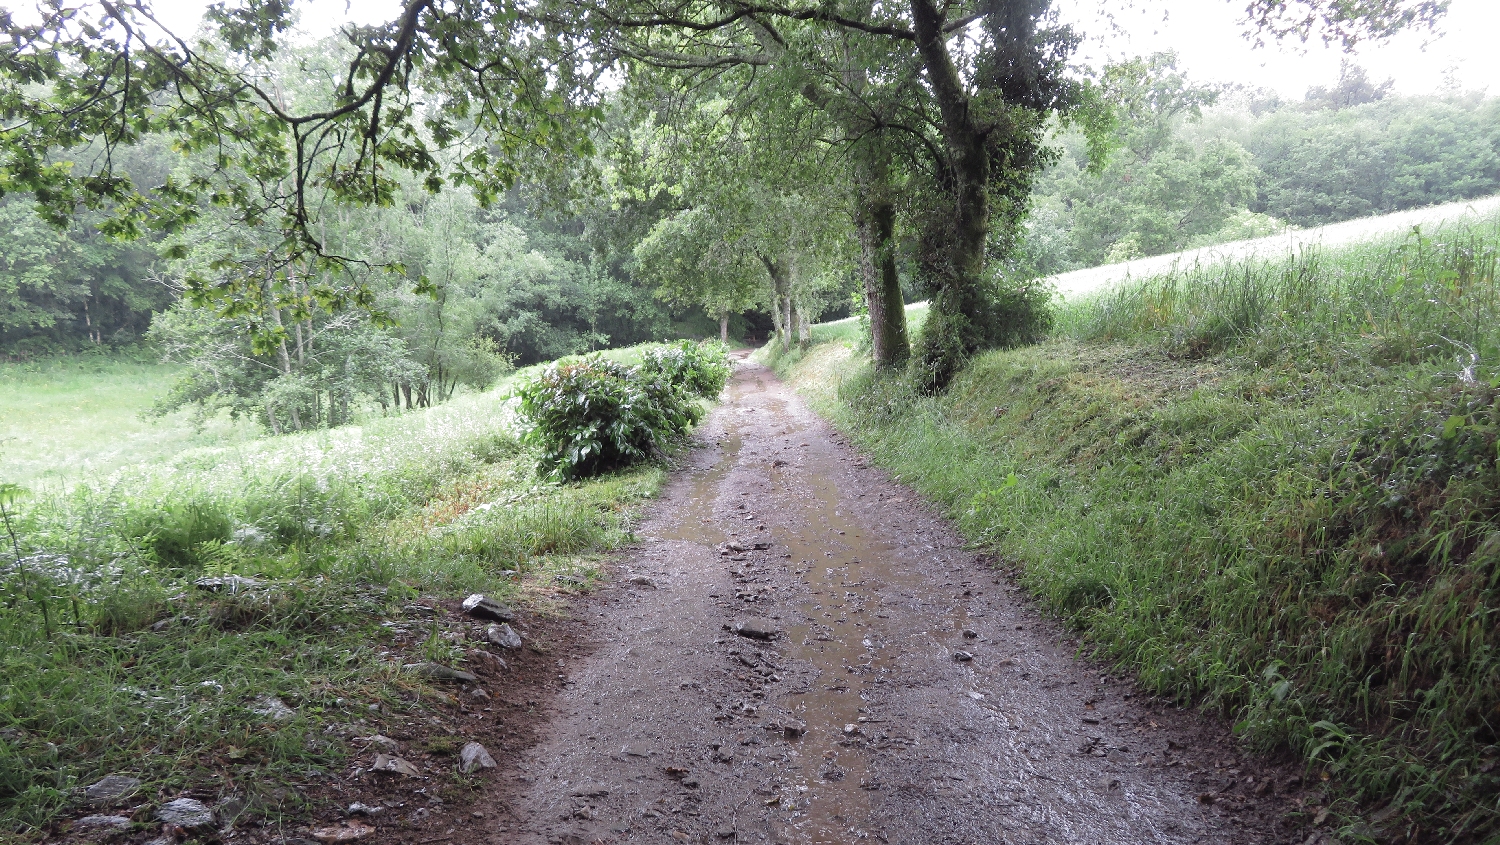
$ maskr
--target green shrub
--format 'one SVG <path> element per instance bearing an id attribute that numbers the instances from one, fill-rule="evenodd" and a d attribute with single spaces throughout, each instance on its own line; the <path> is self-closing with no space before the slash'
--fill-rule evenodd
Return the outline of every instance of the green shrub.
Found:
<path id="1" fill-rule="evenodd" d="M 674 344 L 664 344 L 647 347 L 643 350 L 643 360 L 639 370 L 646 379 L 661 379 L 694 395 L 714 400 L 723 389 L 730 375 L 730 367 L 725 347 L 717 342 L 696 343 L 687 339 Z"/>
<path id="2" fill-rule="evenodd" d="M 222 502 L 207 498 L 159 501 L 154 507 L 132 507 L 123 516 L 121 527 L 126 537 L 137 541 L 164 567 L 179 570 L 194 570 L 202 567 L 206 550 L 230 540 L 235 526 Z"/>
<path id="3" fill-rule="evenodd" d="M 520 388 L 520 415 L 530 426 L 525 439 L 541 448 L 540 470 L 555 479 L 568 480 L 590 477 L 649 457 L 669 439 L 683 434 L 702 417 L 702 408 L 680 387 L 665 379 L 643 379 L 639 370 L 595 355 L 577 361 L 552 365 Z"/>

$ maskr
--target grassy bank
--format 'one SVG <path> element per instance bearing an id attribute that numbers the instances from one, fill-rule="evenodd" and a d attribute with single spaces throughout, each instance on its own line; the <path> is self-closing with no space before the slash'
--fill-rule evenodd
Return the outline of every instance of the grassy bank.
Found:
<path id="1" fill-rule="evenodd" d="M 477 644 L 433 621 L 433 606 L 475 591 L 540 610 L 562 593 L 583 588 L 597 575 L 600 555 L 629 539 L 634 510 L 660 485 L 665 469 L 648 465 L 575 485 L 542 484 L 535 474 L 536 455 L 515 440 L 512 401 L 499 391 L 460 397 L 443 406 L 329 431 L 190 448 L 57 489 L 37 489 L 5 505 L 17 537 L 0 549 L 0 835 L 42 838 L 63 819 L 87 813 L 74 791 L 108 774 L 125 774 L 145 781 L 135 803 L 234 794 L 250 802 L 249 818 L 296 818 L 303 810 L 293 799 L 336 771 L 352 751 L 349 740 L 420 713 L 434 700 L 402 664 L 425 660 L 461 668 Z M 254 578 L 248 589 L 208 591 L 193 584 L 206 576 Z"/>
<path id="2" fill-rule="evenodd" d="M 940 398 L 914 396 L 901 378 L 860 368 L 854 329 L 829 330 L 821 343 L 778 364 L 815 404 L 885 465 L 944 507 L 973 541 L 992 550 L 1047 607 L 1082 630 L 1094 649 L 1133 671 L 1150 691 L 1230 713 L 1246 742 L 1261 749 L 1291 749 L 1325 780 L 1327 817 L 1346 841 L 1478 842 L 1500 837 L 1500 470 L 1497 466 L 1500 393 L 1500 298 L 1495 275 L 1500 221 L 1290 259 L 1216 267 L 1147 280 L 1064 308 L 1055 337 L 1040 346 L 981 355 Z"/>

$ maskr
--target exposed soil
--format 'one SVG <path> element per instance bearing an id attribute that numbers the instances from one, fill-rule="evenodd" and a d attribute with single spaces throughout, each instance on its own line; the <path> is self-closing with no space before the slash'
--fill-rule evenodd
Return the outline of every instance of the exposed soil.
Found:
<path id="1" fill-rule="evenodd" d="M 613 585 L 574 609 L 594 640 L 590 651 L 564 662 L 562 690 L 540 742 L 496 776 L 492 805 L 462 838 L 495 843 L 730 842 L 805 843 L 1079 843 L 1302 842 L 1307 836 L 1286 820 L 1299 786 L 1296 772 L 1242 755 L 1222 722 L 1153 701 L 1077 654 L 1077 644 L 1059 626 L 1028 607 L 1008 577 L 968 550 L 952 528 L 881 470 L 870 467 L 766 369 L 742 364 L 718 407 L 699 431 L 705 441 L 640 532 L 641 543 L 615 564 Z"/>
<path id="2" fill-rule="evenodd" d="M 344 825 L 364 842 L 535 845 L 539 843 L 965 843 L 1283 843 L 1317 841 L 1287 815 L 1307 803 L 1297 770 L 1241 754 L 1223 722 L 1150 699 L 1105 668 L 1077 657 L 1078 643 L 1056 623 L 1028 607 L 1019 589 L 907 489 L 864 461 L 765 368 L 741 363 L 719 406 L 698 431 L 702 440 L 639 532 L 639 543 L 611 564 L 611 584 L 573 602 L 564 618 L 523 617 L 516 624 L 529 645 L 504 652 L 505 667 L 477 654 L 468 663 L 479 682 L 451 685 L 409 717 L 378 715 L 347 727 L 358 753 L 347 771 L 287 798 L 306 808 L 280 824 L 264 819 L 220 834 L 225 841 L 302 843 Z M 500 765 L 471 779 L 455 774 L 455 752 L 469 739 L 483 743 Z M 452 603 L 432 606 L 429 614 L 456 637 L 482 641 L 482 627 Z M 368 771 L 373 756 L 388 749 L 422 770 L 412 778 Z M 414 654 L 422 634 L 418 624 L 395 645 Z M 372 816 L 347 813 L 355 802 L 377 809 Z"/>

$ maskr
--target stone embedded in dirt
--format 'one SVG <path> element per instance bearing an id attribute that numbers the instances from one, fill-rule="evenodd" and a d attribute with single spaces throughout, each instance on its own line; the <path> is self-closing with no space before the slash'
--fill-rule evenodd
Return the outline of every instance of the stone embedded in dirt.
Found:
<path id="1" fill-rule="evenodd" d="M 215 823 L 214 813 L 201 802 L 191 798 L 177 798 L 157 808 L 157 818 L 165 824 L 173 825 L 190 831 L 212 827 Z"/>
<path id="2" fill-rule="evenodd" d="M 482 594 L 472 594 L 463 601 L 462 607 L 465 612 L 476 618 L 492 620 L 500 622 L 508 622 L 514 620 L 514 613 L 512 609 Z"/>
<path id="3" fill-rule="evenodd" d="M 622 747 L 620 754 L 627 757 L 648 757 L 651 752 L 646 746 L 640 745 L 626 745 Z"/>
<path id="4" fill-rule="evenodd" d="M 953 657 L 956 661 L 963 662 L 973 661 L 974 655 L 967 651 L 959 650 L 954 652 Z"/>
<path id="5" fill-rule="evenodd" d="M 296 717 L 296 712 L 275 696 L 266 695 L 258 698 L 251 710 L 254 714 L 266 717 L 274 721 L 288 721 Z"/>
<path id="6" fill-rule="evenodd" d="M 969 629 L 965 629 L 963 632 L 963 636 L 967 639 L 977 639 L 979 635 L 976 631 Z"/>
<path id="7" fill-rule="evenodd" d="M 486 630 L 486 639 L 491 643 L 506 649 L 518 649 L 522 647 L 523 641 L 519 634 L 508 624 L 490 624 Z"/>
<path id="8" fill-rule="evenodd" d="M 650 589 L 657 589 L 659 585 L 651 578 L 640 574 L 629 579 L 628 583 L 634 586 Z"/>
<path id="9" fill-rule="evenodd" d="M 723 828 L 716 831 L 716 836 L 721 839 L 732 839 L 736 837 L 737 833 L 733 828 Z"/>
<path id="10" fill-rule="evenodd" d="M 361 815 L 372 816 L 378 814 L 385 809 L 380 806 L 374 806 L 356 802 L 349 805 L 346 811 L 349 815 Z"/>
<path id="11" fill-rule="evenodd" d="M 372 771 L 401 775 L 407 777 L 419 777 L 421 773 L 419 769 L 408 761 L 396 756 L 378 753 L 371 767 Z"/>
<path id="12" fill-rule="evenodd" d="M 807 723 L 799 720 L 792 720 L 783 723 L 782 727 L 783 735 L 788 739 L 794 739 L 803 736 L 807 731 Z"/>
<path id="13" fill-rule="evenodd" d="M 110 775 L 85 788 L 84 793 L 85 800 L 90 804 L 99 805 L 114 803 L 130 796 L 141 786 L 141 781 L 137 778 L 121 775 Z"/>
<path id="14" fill-rule="evenodd" d="M 313 839 L 321 843 L 337 843 L 357 841 L 371 836 L 376 832 L 376 828 L 357 821 L 351 821 L 344 825 L 321 828 L 312 832 Z"/>
<path id="15" fill-rule="evenodd" d="M 508 663 L 502 658 L 486 650 L 476 648 L 468 651 L 468 657 L 476 663 L 482 665 L 494 673 L 508 669 Z"/>
<path id="16" fill-rule="evenodd" d="M 485 747 L 478 742 L 470 741 L 464 745 L 460 752 L 459 770 L 465 774 L 471 774 L 482 769 L 496 768 L 497 764 Z"/>
<path id="17" fill-rule="evenodd" d="M 1108 792 L 1120 788 L 1121 783 L 1118 779 L 1107 776 L 1100 779 L 1099 783 L 1101 791 Z"/>
<path id="18" fill-rule="evenodd" d="M 752 550 L 767 550 L 771 548 L 772 544 L 769 542 L 756 542 L 751 545 Z"/>
<path id="19" fill-rule="evenodd" d="M 435 663 L 429 662 L 422 662 L 403 665 L 403 670 L 412 674 L 431 679 L 470 683 L 479 679 L 472 673 Z"/>
<path id="20" fill-rule="evenodd" d="M 737 635 L 753 639 L 766 640 L 774 639 L 781 631 L 766 620 L 754 619 L 745 619 L 737 621 L 731 626 L 731 630 Z"/>
<path id="21" fill-rule="evenodd" d="M 129 818 L 115 815 L 88 815 L 72 823 L 75 830 L 97 830 L 101 829 L 122 830 L 129 828 L 132 823 Z"/>
<path id="22" fill-rule="evenodd" d="M 579 787 L 571 791 L 570 795 L 574 797 L 589 798 L 601 798 L 606 797 L 610 794 L 608 789 L 600 785 L 594 784 Z"/>
<path id="23" fill-rule="evenodd" d="M 193 582 L 196 588 L 211 592 L 224 592 L 232 595 L 248 591 L 261 585 L 261 582 L 255 579 L 237 575 L 229 575 L 227 576 L 214 576 L 199 578 Z"/>

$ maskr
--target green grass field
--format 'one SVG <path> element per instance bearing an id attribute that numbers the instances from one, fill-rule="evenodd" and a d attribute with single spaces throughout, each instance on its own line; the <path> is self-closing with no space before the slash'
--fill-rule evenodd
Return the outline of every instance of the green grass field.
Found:
<path id="1" fill-rule="evenodd" d="M 401 660 L 425 659 L 461 667 L 467 653 L 463 635 L 411 616 L 409 608 L 479 592 L 518 604 L 545 607 L 558 593 L 587 587 L 598 574 L 602 554 L 629 540 L 634 511 L 659 488 L 666 468 L 652 463 L 580 483 L 557 485 L 537 479 L 535 453 L 518 442 L 510 380 L 430 409 L 364 418 L 361 425 L 276 437 L 217 420 L 198 432 L 184 419 L 149 420 L 140 416 L 173 375 L 169 368 L 88 359 L 6 370 L 1 388 L 9 445 L 0 482 L 25 481 L 30 493 L 3 502 L 20 551 L 0 546 L 0 815 L 0 838 L 46 839 L 62 820 L 81 812 L 72 790 L 115 772 L 139 777 L 148 801 L 241 783 L 256 813 L 295 818 L 298 811 L 271 800 L 281 787 L 296 790 L 339 766 L 351 751 L 338 725 L 404 719 L 426 707 L 421 681 L 401 674 Z M 252 577 L 259 586 L 241 595 L 195 590 L 192 581 L 205 575 Z M 271 726 L 257 709 L 269 694 L 296 708 L 296 717 Z M 392 631 L 432 628 L 426 641 L 397 647 Z M 617 350 L 610 357 L 639 361 L 640 350 Z"/>
<path id="2" fill-rule="evenodd" d="M 241 443 L 260 436 L 256 427 L 222 418 L 197 427 L 184 412 L 163 419 L 149 418 L 145 414 L 176 378 L 176 367 L 89 356 L 22 364 L 0 364 L 0 479 L 40 488 L 58 488 L 85 479 L 102 479 L 121 468 L 165 458 L 190 448 Z"/>
<path id="3" fill-rule="evenodd" d="M 1084 632 L 1093 650 L 1131 670 L 1151 692 L 1224 712 L 1252 748 L 1292 750 L 1326 783 L 1326 804 L 1344 842 L 1494 842 L 1500 835 L 1500 400 L 1500 218 L 1281 260 L 1243 262 L 1150 279 L 1064 306 L 1048 343 L 978 356 L 942 396 L 915 396 L 900 373 L 878 374 L 858 365 L 857 336 L 840 326 L 827 330 L 828 341 L 781 359 L 779 365 L 817 407 L 887 467 L 942 506 L 974 543 L 995 553 L 1048 608 Z"/>

